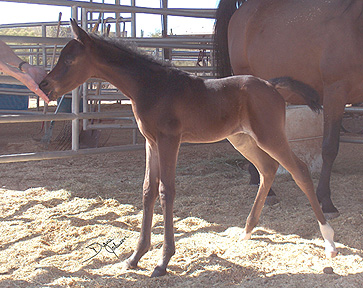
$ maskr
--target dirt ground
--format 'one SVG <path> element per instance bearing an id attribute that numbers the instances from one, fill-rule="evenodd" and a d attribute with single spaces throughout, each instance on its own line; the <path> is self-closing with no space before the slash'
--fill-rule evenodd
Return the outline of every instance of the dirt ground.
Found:
<path id="1" fill-rule="evenodd" d="M 279 204 L 264 208 L 262 216 L 251 240 L 241 241 L 240 236 L 256 193 L 256 187 L 248 185 L 249 179 L 244 159 L 226 142 L 215 144 L 183 146 L 180 151 L 176 182 L 177 193 L 174 214 L 176 253 L 170 262 L 167 275 L 158 279 L 149 278 L 160 257 L 163 234 L 161 210 L 159 203 L 155 207 L 151 250 L 139 261 L 139 269 L 127 270 L 123 267 L 123 261 L 129 257 L 135 247 L 140 231 L 142 215 L 142 186 L 145 161 L 144 151 L 138 151 L 79 157 L 68 159 L 5 164 L 0 164 L 0 287 L 225 287 L 363 287 L 363 145 L 353 144 L 342 144 L 333 171 L 331 185 L 334 202 L 341 212 L 341 216 L 331 221 L 339 254 L 335 259 L 326 259 L 324 255 L 324 244 L 315 218 L 306 198 L 289 176 L 277 176 L 273 186 L 280 200 Z M 2 154 L 39 148 L 38 126 L 28 124 L 21 126 L 11 124 L 11 134 L 5 125 L 1 126 L 0 150 Z M 31 134 L 31 138 L 20 143 L 14 131 Z M 318 181 L 318 175 L 312 175 L 316 186 Z M 96 257 L 88 259 L 99 251 Z"/>

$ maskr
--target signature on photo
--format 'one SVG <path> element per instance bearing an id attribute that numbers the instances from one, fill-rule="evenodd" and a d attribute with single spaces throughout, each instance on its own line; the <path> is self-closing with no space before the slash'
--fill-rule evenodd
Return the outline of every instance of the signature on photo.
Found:
<path id="1" fill-rule="evenodd" d="M 113 254 L 118 258 L 120 257 L 116 254 L 115 250 L 122 245 L 127 238 L 128 237 L 125 237 L 122 239 L 117 243 L 117 241 L 113 239 L 109 239 L 104 242 L 98 243 L 99 242 L 95 242 L 85 247 L 94 251 L 96 253 L 82 262 L 84 263 L 92 259 L 98 255 L 102 250 L 104 248 L 108 253 L 112 253 Z"/>

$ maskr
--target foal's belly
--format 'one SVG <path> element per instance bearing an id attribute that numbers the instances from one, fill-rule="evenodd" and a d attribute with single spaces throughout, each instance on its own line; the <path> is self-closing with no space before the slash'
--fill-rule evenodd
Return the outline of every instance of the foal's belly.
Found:
<path id="1" fill-rule="evenodd" d="M 243 129 L 237 125 L 218 125 L 218 127 L 208 127 L 204 128 L 198 127 L 198 129 L 192 129 L 188 131 L 185 131 L 182 133 L 181 142 L 194 143 L 213 143 L 221 141 L 227 138 L 232 135 L 243 132 Z"/>

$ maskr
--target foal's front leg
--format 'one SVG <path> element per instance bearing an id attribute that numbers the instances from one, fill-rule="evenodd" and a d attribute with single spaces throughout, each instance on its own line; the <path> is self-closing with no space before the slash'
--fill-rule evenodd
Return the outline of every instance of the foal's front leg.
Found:
<path id="1" fill-rule="evenodd" d="M 173 206 L 175 195 L 175 175 L 178 151 L 180 144 L 180 138 L 176 136 L 166 136 L 164 135 L 159 137 L 158 142 L 159 159 L 160 169 L 159 197 L 163 212 L 164 224 L 164 237 L 162 257 L 155 268 L 152 274 L 152 277 L 162 276 L 166 274 L 166 269 L 171 257 L 175 254 L 175 246 L 173 222 Z"/>
<path id="2" fill-rule="evenodd" d="M 146 166 L 144 182 L 143 187 L 143 216 L 141 232 L 137 246 L 134 253 L 126 260 L 126 264 L 127 268 L 136 268 L 139 260 L 145 253 L 149 250 L 151 241 L 151 232 L 152 220 L 154 208 L 155 201 L 158 195 L 159 177 L 159 164 L 158 153 L 156 145 L 147 141 L 146 144 Z"/>

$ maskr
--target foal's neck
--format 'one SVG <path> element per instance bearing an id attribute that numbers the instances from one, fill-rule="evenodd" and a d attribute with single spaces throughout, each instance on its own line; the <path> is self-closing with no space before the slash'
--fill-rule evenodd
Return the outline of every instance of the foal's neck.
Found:
<path id="1" fill-rule="evenodd" d="M 168 74 L 168 68 L 164 67 L 160 64 L 144 57 L 128 49 L 123 50 L 110 44 L 103 45 L 98 49 L 96 75 L 95 76 L 104 79 L 114 85 L 133 101 L 137 101 L 142 91 L 154 91 L 165 85 L 161 79 L 167 79 L 166 75 Z"/>

